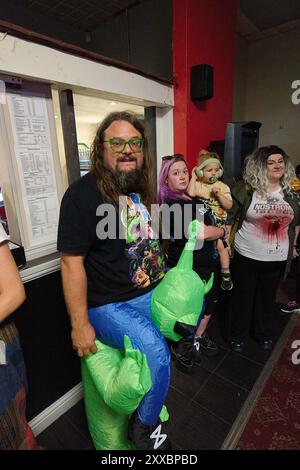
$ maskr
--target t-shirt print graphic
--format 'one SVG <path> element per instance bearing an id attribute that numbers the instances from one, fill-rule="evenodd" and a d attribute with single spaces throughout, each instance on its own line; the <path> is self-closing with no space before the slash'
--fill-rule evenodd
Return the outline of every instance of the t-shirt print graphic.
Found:
<path id="1" fill-rule="evenodd" d="M 280 245 L 280 241 L 287 238 L 287 229 L 293 218 L 293 212 L 290 206 L 283 199 L 276 196 L 272 196 L 267 198 L 266 202 L 258 202 L 254 204 L 253 210 L 258 216 L 260 213 L 259 232 L 267 242 L 271 244 L 275 243 L 277 251 Z"/>
<path id="2" fill-rule="evenodd" d="M 121 218 L 126 234 L 126 253 L 129 260 L 129 276 L 131 281 L 136 288 L 145 288 L 163 277 L 165 270 L 165 263 L 162 250 L 159 242 L 156 238 L 151 227 L 151 219 L 146 207 L 142 203 L 138 194 L 132 193 L 127 198 L 127 208 L 122 208 Z"/>

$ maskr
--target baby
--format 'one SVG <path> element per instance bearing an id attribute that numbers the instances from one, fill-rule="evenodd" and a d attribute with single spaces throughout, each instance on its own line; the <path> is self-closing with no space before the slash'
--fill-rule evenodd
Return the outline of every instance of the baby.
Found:
<path id="1" fill-rule="evenodd" d="M 218 180 L 223 176 L 223 167 L 217 154 L 202 149 L 199 154 L 198 162 L 198 166 L 193 169 L 191 179 L 188 187 L 187 192 L 191 197 L 198 197 L 204 200 L 211 208 L 215 216 L 217 226 L 222 226 L 226 224 L 227 214 L 227 210 L 231 209 L 232 205 L 232 200 L 229 186 Z M 217 249 L 219 254 L 221 267 L 221 288 L 224 290 L 231 290 L 233 286 L 229 269 L 230 261 L 229 251 L 227 243 L 222 239 L 217 240 Z"/>

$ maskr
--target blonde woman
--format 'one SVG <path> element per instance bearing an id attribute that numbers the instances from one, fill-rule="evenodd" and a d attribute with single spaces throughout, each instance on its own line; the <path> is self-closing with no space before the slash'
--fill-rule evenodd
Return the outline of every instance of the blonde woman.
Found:
<path id="1" fill-rule="evenodd" d="M 276 313 L 275 304 L 276 292 L 282 273 L 286 276 L 289 271 L 295 243 L 295 228 L 299 223 L 299 198 L 291 189 L 291 181 L 295 174 L 294 169 L 286 153 L 279 147 L 273 145 L 259 148 L 252 156 L 247 158 L 243 179 L 232 189 L 233 207 L 228 212 L 228 223 L 235 228 L 233 271 L 234 288 L 229 318 L 228 335 L 232 350 L 236 352 L 242 352 L 253 318 L 254 328 L 254 335 L 264 350 L 271 350 L 273 346 L 273 337 L 276 330 Z"/>

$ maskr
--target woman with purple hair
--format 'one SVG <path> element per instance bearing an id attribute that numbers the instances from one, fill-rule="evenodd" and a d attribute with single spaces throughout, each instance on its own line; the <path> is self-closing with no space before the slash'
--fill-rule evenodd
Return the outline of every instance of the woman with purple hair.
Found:
<path id="1" fill-rule="evenodd" d="M 213 271 L 215 277 L 213 287 L 205 297 L 205 305 L 203 315 L 199 312 L 199 321 L 196 332 L 188 331 L 182 331 L 183 339 L 171 346 L 171 352 L 175 356 L 178 367 L 185 372 L 192 372 L 194 362 L 200 362 L 202 353 L 212 356 L 218 353 L 218 347 L 215 342 L 210 339 L 206 332 L 207 325 L 216 306 L 217 298 L 218 282 L 216 278 L 218 274 L 216 254 L 216 240 L 225 236 L 225 228 L 215 227 L 215 218 L 209 206 L 203 201 L 197 198 L 191 198 L 186 192 L 190 178 L 186 161 L 181 153 L 169 156 L 163 157 L 159 180 L 158 201 L 161 206 L 162 222 L 162 227 L 165 231 L 167 224 L 169 229 L 168 237 L 167 264 L 169 268 L 176 266 L 186 242 L 187 227 L 192 220 L 197 218 L 200 222 L 204 222 L 204 230 L 203 239 L 198 241 L 193 257 L 193 268 L 203 280 L 208 281 Z M 164 214 L 169 214 L 169 220 L 165 220 Z"/>

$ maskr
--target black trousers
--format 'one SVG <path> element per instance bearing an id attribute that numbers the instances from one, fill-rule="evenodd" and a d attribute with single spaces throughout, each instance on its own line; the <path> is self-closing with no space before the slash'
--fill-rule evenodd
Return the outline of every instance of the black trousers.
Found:
<path id="1" fill-rule="evenodd" d="M 235 251 L 232 266 L 232 273 L 234 288 L 232 294 L 232 300 L 229 313 L 228 334 L 228 339 L 231 341 L 241 342 L 246 338 L 249 332 L 253 320 L 254 327 L 254 335 L 259 340 L 264 340 L 271 339 L 276 329 L 277 323 L 276 309 L 275 305 L 276 301 L 276 293 L 280 279 L 282 273 L 286 262 L 284 261 L 273 261 L 267 262 L 254 260 L 243 256 Z"/>

